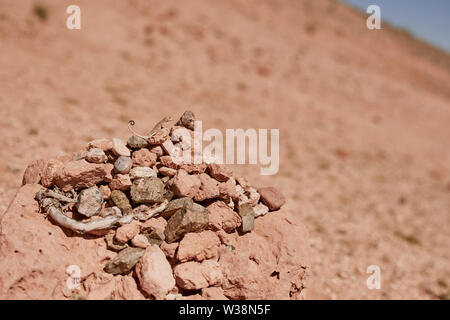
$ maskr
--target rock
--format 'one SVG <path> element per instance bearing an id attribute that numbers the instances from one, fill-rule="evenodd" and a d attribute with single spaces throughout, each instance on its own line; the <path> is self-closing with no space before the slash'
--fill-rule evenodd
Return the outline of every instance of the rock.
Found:
<path id="1" fill-rule="evenodd" d="M 227 199 L 238 200 L 238 194 L 236 190 L 236 183 L 234 179 L 230 178 L 225 182 L 219 183 L 219 198 L 223 199 Z"/>
<path id="2" fill-rule="evenodd" d="M 172 141 L 168 139 L 162 143 L 161 146 L 166 153 L 170 156 L 172 156 L 176 154 L 176 150 L 174 145 Z"/>
<path id="3" fill-rule="evenodd" d="M 161 163 L 161 165 L 169 168 L 176 169 L 176 170 L 179 169 L 179 166 L 173 162 L 172 157 L 168 155 L 164 155 L 166 156 L 161 156 L 159 159 Z"/>
<path id="4" fill-rule="evenodd" d="M 41 180 L 44 170 L 45 169 L 47 165 L 47 161 L 42 159 L 41 159 L 33 161 L 30 165 L 28 165 L 24 173 L 22 181 L 22 185 L 29 184 L 37 184 L 41 182 Z"/>
<path id="5" fill-rule="evenodd" d="M 107 173 L 105 177 L 104 176 L 104 181 L 107 182 L 111 182 L 113 179 L 112 172 L 113 174 L 114 165 L 111 163 L 106 163 L 105 166 L 105 170 Z"/>
<path id="6" fill-rule="evenodd" d="M 111 193 L 111 199 L 114 204 L 125 214 L 128 214 L 132 212 L 132 208 L 130 203 L 127 197 L 122 191 L 118 190 L 113 190 Z"/>
<path id="7" fill-rule="evenodd" d="M 100 185 L 99 188 L 103 195 L 103 197 L 105 200 L 109 200 L 111 195 L 111 189 L 106 185 Z"/>
<path id="8" fill-rule="evenodd" d="M 98 183 L 103 181 L 107 174 L 107 169 L 106 165 L 102 164 L 97 164 L 89 163 L 84 160 L 80 160 L 76 161 L 71 161 L 66 163 L 61 169 L 57 171 L 53 180 L 54 184 L 64 191 L 69 191 L 72 189 L 81 189 L 90 187 L 95 185 Z"/>
<path id="9" fill-rule="evenodd" d="M 105 153 L 102 149 L 98 148 L 90 148 L 85 157 L 86 160 L 91 163 L 96 163 L 98 164 L 103 163 L 107 161 L 107 157 Z"/>
<path id="10" fill-rule="evenodd" d="M 249 215 L 254 215 L 254 211 L 252 205 L 248 203 L 244 204 L 243 204 L 239 206 L 238 207 L 238 212 L 241 217 L 243 217 Z"/>
<path id="11" fill-rule="evenodd" d="M 159 145 L 150 147 L 149 151 L 157 155 L 157 157 L 163 156 L 164 155 L 164 151 L 161 146 L 157 146 Z"/>
<path id="12" fill-rule="evenodd" d="M 229 207 L 222 201 L 216 201 L 207 206 L 207 208 L 210 214 L 209 217 L 209 228 L 215 231 L 222 229 L 227 232 L 231 232 L 235 229 L 240 226 L 241 222 L 240 216 Z"/>
<path id="13" fill-rule="evenodd" d="M 177 211 L 173 214 L 169 220 L 165 229 L 165 234 L 166 240 L 169 244 L 181 238 L 185 234 L 191 232 L 199 232 L 203 230 L 207 227 L 209 220 L 207 211 L 190 209 L 186 208 L 182 208 Z"/>
<path id="14" fill-rule="evenodd" d="M 201 185 L 201 182 L 198 176 L 193 175 L 189 175 L 185 170 L 179 170 L 177 174 L 173 179 L 172 190 L 175 196 L 182 197 L 187 197 L 194 198 L 198 192 Z"/>
<path id="15" fill-rule="evenodd" d="M 164 218 L 160 217 L 156 217 L 158 218 L 151 218 L 143 223 L 142 222 L 141 228 L 142 232 L 150 232 L 156 230 L 164 230 L 167 224 L 167 222 Z"/>
<path id="16" fill-rule="evenodd" d="M 254 227 L 254 221 L 255 217 L 253 213 L 241 217 L 242 221 L 240 228 L 240 231 L 245 233 L 246 232 L 250 232 Z"/>
<path id="17" fill-rule="evenodd" d="M 156 162 L 157 158 L 156 154 L 149 151 L 149 150 L 145 148 L 141 148 L 141 149 L 134 151 L 132 157 L 132 161 L 134 166 L 147 167 L 152 167 Z"/>
<path id="18" fill-rule="evenodd" d="M 61 161 L 56 159 L 52 159 L 47 162 L 47 163 L 44 169 L 43 170 L 41 177 L 41 183 L 44 187 L 49 188 L 53 186 L 55 178 L 63 168 L 65 164 Z"/>
<path id="19" fill-rule="evenodd" d="M 255 217 L 262 216 L 269 212 L 269 208 L 263 204 L 259 203 L 261 204 L 258 204 L 254 207 L 253 208 Z"/>
<path id="20" fill-rule="evenodd" d="M 222 254 L 219 261 L 224 276 L 222 286 L 224 290 L 224 295 L 232 299 L 297 299 L 301 293 L 305 283 L 305 272 L 310 263 L 310 252 L 308 240 L 308 233 L 305 227 L 285 211 L 280 210 L 276 215 L 267 215 L 259 217 L 255 222 L 255 228 L 252 232 L 236 238 L 236 249 Z"/>
<path id="21" fill-rule="evenodd" d="M 131 179 L 142 178 L 153 177 L 157 177 L 157 173 L 151 168 L 147 167 L 136 167 L 132 168 L 129 174 Z"/>
<path id="22" fill-rule="evenodd" d="M 101 211 L 103 202 L 103 194 L 97 186 L 95 186 L 82 190 L 79 195 L 77 201 L 77 212 L 87 217 L 90 217 L 97 214 Z"/>
<path id="23" fill-rule="evenodd" d="M 139 178 L 134 180 L 131 189 L 131 197 L 134 203 L 138 204 L 151 203 L 161 203 L 164 199 L 164 184 L 159 178 L 155 177 L 149 177 L 147 178 Z"/>
<path id="24" fill-rule="evenodd" d="M 184 127 L 191 130 L 194 130 L 195 115 L 194 114 L 192 111 L 186 110 L 181 117 L 177 122 L 175 125 Z"/>
<path id="25" fill-rule="evenodd" d="M 102 217 L 106 217 L 110 215 L 120 215 L 121 217 L 122 213 L 121 210 L 116 206 L 112 206 L 114 207 L 109 207 L 105 208 L 100 212 L 100 216 Z"/>
<path id="26" fill-rule="evenodd" d="M 140 231 L 140 226 L 138 222 L 134 221 L 131 222 L 131 223 L 123 225 L 116 230 L 115 238 L 118 242 L 123 243 L 125 243 L 134 238 Z"/>
<path id="27" fill-rule="evenodd" d="M 130 157 L 123 156 L 119 156 L 121 157 L 118 157 L 114 164 L 114 170 L 118 173 L 122 174 L 126 174 L 130 172 L 131 166 L 132 168 L 133 163 Z"/>
<path id="28" fill-rule="evenodd" d="M 126 276 L 121 276 L 120 280 L 116 281 L 115 289 L 111 297 L 112 300 L 141 300 L 145 299 L 145 298 L 138 288 L 137 284 L 132 275 L 128 275 Z"/>
<path id="29" fill-rule="evenodd" d="M 113 153 L 117 156 L 123 156 L 130 157 L 131 153 L 129 149 L 128 149 L 126 145 L 122 140 L 117 138 L 113 138 L 112 141 L 112 149 Z"/>
<path id="30" fill-rule="evenodd" d="M 157 229 L 155 230 L 154 230 L 147 235 L 147 238 L 150 244 L 154 244 L 159 246 L 165 239 L 164 230 Z"/>
<path id="31" fill-rule="evenodd" d="M 193 200 L 191 198 L 187 197 L 182 197 L 184 198 L 180 198 L 170 201 L 168 204 L 166 208 L 161 214 L 162 218 L 169 219 L 178 209 L 185 208 L 192 208 L 193 204 Z"/>
<path id="32" fill-rule="evenodd" d="M 105 271 L 114 275 L 126 273 L 132 269 L 144 254 L 145 250 L 140 248 L 135 248 L 129 247 L 119 252 L 117 256 L 110 262 L 105 266 Z"/>
<path id="33" fill-rule="evenodd" d="M 150 244 L 146 236 L 142 234 L 137 234 L 131 241 L 131 243 L 134 247 L 143 248 L 143 249 L 147 248 Z"/>
<path id="34" fill-rule="evenodd" d="M 207 174 L 203 173 L 198 176 L 198 177 L 201 183 L 201 185 L 194 197 L 195 202 L 196 201 L 201 202 L 207 199 L 211 199 L 219 197 L 220 194 L 219 189 L 219 185 L 218 181 L 212 178 Z"/>
<path id="35" fill-rule="evenodd" d="M 134 149 L 138 149 L 148 147 L 149 145 L 148 141 L 146 139 L 133 135 L 128 139 L 127 144 L 130 148 Z"/>
<path id="36" fill-rule="evenodd" d="M 180 242 L 178 249 L 177 258 L 180 262 L 185 262 L 191 260 L 202 261 L 206 259 L 216 259 L 218 256 L 218 250 L 221 243 L 218 236 L 213 232 L 208 230 L 197 233 L 187 233 L 184 237 Z"/>
<path id="37" fill-rule="evenodd" d="M 145 251 L 145 253 L 137 265 L 135 270 L 142 290 L 156 299 L 163 299 L 167 294 L 175 285 L 175 280 L 172 273 L 172 269 L 163 252 L 158 246 L 150 245 Z"/>
<path id="38" fill-rule="evenodd" d="M 101 138 L 103 139 L 97 139 L 89 142 L 86 149 L 89 150 L 93 148 L 96 148 L 100 149 L 104 151 L 108 151 L 112 149 L 113 145 L 112 141 L 109 139 Z"/>
<path id="39" fill-rule="evenodd" d="M 129 190 L 132 184 L 131 180 L 128 174 L 116 174 L 112 180 L 109 184 L 110 189 L 115 190 L 119 190 L 124 191 Z"/>
<path id="40" fill-rule="evenodd" d="M 164 241 L 164 242 L 161 243 L 160 247 L 165 254 L 167 258 L 173 259 L 175 256 L 179 243 L 177 242 L 170 243 L 170 244 Z"/>
<path id="41" fill-rule="evenodd" d="M 212 260 L 204 260 L 202 263 L 191 261 L 179 264 L 174 268 L 174 274 L 177 285 L 183 289 L 188 290 L 197 290 L 211 286 L 220 285 L 222 281 L 222 273 L 218 263 Z"/>
<path id="42" fill-rule="evenodd" d="M 203 288 L 202 290 L 202 294 L 201 294 L 204 299 L 211 300 L 228 300 L 228 299 L 223 293 L 223 289 L 219 287 L 210 287 L 206 288 Z"/>
<path id="43" fill-rule="evenodd" d="M 209 175 L 215 179 L 220 182 L 226 182 L 233 175 L 232 171 L 225 165 L 212 163 L 208 165 L 208 171 Z"/>
<path id="44" fill-rule="evenodd" d="M 128 248 L 128 244 L 124 243 L 117 242 L 115 239 L 115 233 L 116 232 L 112 231 L 108 233 L 107 233 L 104 238 L 108 249 L 115 251 L 120 251 L 124 249 Z"/>
<path id="45" fill-rule="evenodd" d="M 285 198 L 282 193 L 275 188 L 273 187 L 263 187 L 265 188 L 260 188 L 256 191 L 260 194 L 261 198 L 265 205 L 267 205 L 270 211 L 278 210 L 286 202 Z"/>
<path id="46" fill-rule="evenodd" d="M 177 174 L 177 170 L 167 167 L 160 167 L 158 171 L 159 171 L 160 174 L 168 177 L 172 177 L 176 175 Z"/>

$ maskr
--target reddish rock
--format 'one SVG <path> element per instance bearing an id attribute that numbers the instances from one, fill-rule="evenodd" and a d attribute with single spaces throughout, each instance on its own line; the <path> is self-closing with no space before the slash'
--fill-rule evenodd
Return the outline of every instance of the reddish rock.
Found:
<path id="1" fill-rule="evenodd" d="M 143 232 L 147 232 L 157 230 L 164 230 L 167 224 L 167 222 L 164 218 L 160 217 L 156 217 L 158 218 L 151 218 L 143 223 L 142 222 L 141 229 Z"/>
<path id="2" fill-rule="evenodd" d="M 103 195 L 103 197 L 105 200 L 109 200 L 111 195 L 111 189 L 106 185 L 100 185 L 99 188 Z"/>
<path id="3" fill-rule="evenodd" d="M 205 173 L 201 173 L 198 177 L 201 183 L 200 187 L 194 197 L 194 200 L 199 202 L 203 201 L 207 199 L 211 199 L 219 197 L 219 185 L 218 181 L 212 178 L 208 175 Z"/>
<path id="4" fill-rule="evenodd" d="M 150 244 L 147 237 L 145 235 L 141 234 L 138 234 L 134 236 L 135 237 L 131 240 L 131 244 L 135 247 L 142 248 L 144 249 L 147 248 Z"/>
<path id="5" fill-rule="evenodd" d="M 120 227 L 116 230 L 115 238 L 118 242 L 123 243 L 125 243 L 134 238 L 140 231 L 140 224 L 136 221 L 131 221 L 133 222 L 124 225 Z"/>
<path id="6" fill-rule="evenodd" d="M 219 197 L 222 199 L 229 199 L 238 200 L 238 194 L 236 190 L 236 183 L 234 179 L 230 178 L 225 182 L 219 183 Z"/>
<path id="7" fill-rule="evenodd" d="M 132 184 L 130 177 L 128 174 L 116 174 L 112 180 L 109 184 L 109 188 L 112 190 L 119 190 L 124 191 L 129 190 Z"/>
<path id="8" fill-rule="evenodd" d="M 168 243 L 164 241 L 164 242 L 161 243 L 160 247 L 167 257 L 171 259 L 175 258 L 175 256 L 177 249 L 179 245 L 179 242 Z"/>
<path id="9" fill-rule="evenodd" d="M 224 294 L 231 299 L 294 299 L 299 298 L 305 281 L 305 271 L 310 262 L 309 254 L 308 234 L 305 227 L 297 222 L 286 212 L 281 211 L 275 215 L 268 214 L 259 218 L 255 222 L 255 228 L 252 232 L 236 238 L 235 249 L 222 254 L 219 261 L 224 277 L 223 286 Z"/>
<path id="10" fill-rule="evenodd" d="M 147 167 L 152 167 L 156 162 L 157 158 L 156 154 L 151 152 L 147 149 L 145 148 L 141 148 L 141 149 L 134 151 L 132 155 L 132 161 L 134 166 Z"/>
<path id="11" fill-rule="evenodd" d="M 260 195 L 263 202 L 269 207 L 270 211 L 278 210 L 285 202 L 286 201 L 284 196 L 283 195 L 280 191 L 273 187 L 265 187 L 263 188 L 259 188 L 257 191 Z"/>
<path id="12" fill-rule="evenodd" d="M 201 182 L 198 176 L 194 175 L 189 175 L 185 170 L 179 170 L 177 174 L 173 179 L 172 189 L 175 195 L 179 197 L 187 197 L 194 198 L 198 192 L 201 185 Z"/>
<path id="13" fill-rule="evenodd" d="M 135 280 L 130 274 L 126 276 L 120 276 L 115 278 L 117 278 L 115 282 L 114 291 L 111 296 L 111 300 L 141 300 L 146 299 L 140 291 Z"/>
<path id="14" fill-rule="evenodd" d="M 84 160 L 80 160 L 76 161 L 71 161 L 65 164 L 62 169 L 58 170 L 53 180 L 54 184 L 64 191 L 68 191 L 72 189 L 78 189 L 90 187 L 95 185 L 103 180 L 107 174 L 106 167 L 104 164 L 97 164 L 89 163 Z"/>
<path id="15" fill-rule="evenodd" d="M 91 141 L 87 144 L 87 150 L 89 150 L 92 148 L 98 148 L 104 151 L 108 151 L 112 149 L 113 145 L 111 140 L 102 138 L 103 139 L 98 139 Z"/>
<path id="16" fill-rule="evenodd" d="M 213 163 L 208 165 L 208 171 L 209 175 L 215 179 L 220 182 L 224 182 L 228 181 L 228 179 L 232 177 L 233 173 L 226 165 Z"/>
<path id="17" fill-rule="evenodd" d="M 205 172 L 207 168 L 207 164 L 206 163 L 194 164 L 193 163 L 191 164 L 181 163 L 179 166 L 180 168 L 191 174 L 200 174 Z"/>
<path id="18" fill-rule="evenodd" d="M 167 167 L 160 167 L 158 170 L 158 171 L 161 175 L 169 177 L 173 177 L 177 174 L 177 170 Z"/>
<path id="19" fill-rule="evenodd" d="M 63 168 L 65 164 L 61 161 L 56 159 L 52 159 L 47 162 L 47 164 L 42 173 L 41 179 L 41 183 L 44 187 L 49 188 L 53 186 L 55 178 Z"/>
<path id="20" fill-rule="evenodd" d="M 22 185 L 29 184 L 36 184 L 41 182 L 41 179 L 45 169 L 47 165 L 47 161 L 43 159 L 39 159 L 32 162 L 26 169 L 24 173 L 22 181 Z"/>
<path id="21" fill-rule="evenodd" d="M 167 294 L 175 285 L 175 280 L 172 273 L 172 269 L 163 251 L 157 246 L 151 244 L 146 250 L 140 261 L 136 264 L 136 273 L 139 280 L 140 286 L 146 293 L 152 296 L 156 299 L 164 299 Z"/>
<path id="22" fill-rule="evenodd" d="M 227 232 L 231 232 L 235 229 L 240 226 L 241 222 L 241 217 L 222 201 L 216 201 L 206 207 L 210 213 L 209 218 L 209 228 L 215 231 L 222 229 Z"/>
<path id="23" fill-rule="evenodd" d="M 155 154 L 159 157 L 159 156 L 163 156 L 164 155 L 164 151 L 161 146 L 153 146 L 149 149 L 150 151 L 151 152 Z"/>
<path id="24" fill-rule="evenodd" d="M 182 262 L 191 260 L 202 261 L 206 259 L 216 259 L 218 256 L 218 252 L 220 241 L 217 235 L 213 232 L 208 230 L 198 233 L 187 233 L 184 237 L 180 242 L 177 255 L 177 259 Z"/>
<path id="25" fill-rule="evenodd" d="M 177 285 L 183 289 L 188 290 L 197 290 L 211 286 L 221 285 L 222 279 L 222 273 L 218 263 L 212 260 L 204 260 L 202 263 L 191 261 L 179 264 L 174 268 L 174 272 L 175 278 Z"/>
<path id="26" fill-rule="evenodd" d="M 228 300 L 228 299 L 223 293 L 223 289 L 219 287 L 210 287 L 206 288 L 203 288 L 202 290 L 202 294 L 201 294 L 204 299 L 211 300 Z"/>

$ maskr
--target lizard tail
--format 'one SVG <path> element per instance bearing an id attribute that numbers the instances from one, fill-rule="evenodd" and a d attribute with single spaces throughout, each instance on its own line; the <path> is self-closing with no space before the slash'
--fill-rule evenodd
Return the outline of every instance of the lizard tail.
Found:
<path id="1" fill-rule="evenodd" d="M 132 127 L 133 126 L 135 125 L 135 121 L 134 120 L 130 120 L 128 123 L 128 128 L 131 133 L 136 136 L 143 139 L 147 140 L 148 137 L 143 136 L 134 131 Z"/>

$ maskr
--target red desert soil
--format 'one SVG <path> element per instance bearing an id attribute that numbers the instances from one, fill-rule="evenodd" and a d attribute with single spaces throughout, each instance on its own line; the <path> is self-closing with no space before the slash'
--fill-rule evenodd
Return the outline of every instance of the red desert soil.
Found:
<path id="1" fill-rule="evenodd" d="M 65 26 L 67 1 L 39 1 L 40 11 L 35 9 L 36 1 L 9 1 L 0 3 L 0 212 L 4 213 L 20 185 L 24 168 L 33 160 L 79 150 L 92 138 L 110 137 L 128 138 L 127 121 L 134 118 L 141 133 L 166 115 L 179 116 L 185 109 L 191 109 L 207 128 L 280 128 L 280 170 L 276 176 L 260 176 L 256 166 L 234 166 L 235 173 L 246 175 L 255 186 L 274 185 L 287 196 L 286 208 L 309 228 L 313 255 L 308 288 L 305 297 L 311 299 L 427 299 L 450 298 L 450 57 L 384 24 L 382 30 L 370 31 L 365 28 L 365 16 L 336 1 L 148 1 L 78 1 L 82 14 L 81 30 L 68 30 Z M 382 281 L 381 290 L 369 290 L 366 285 L 368 265 L 380 265 Z M 37 276 L 43 287 L 52 279 Z M 40 228 L 24 223 L 23 228 Z"/>

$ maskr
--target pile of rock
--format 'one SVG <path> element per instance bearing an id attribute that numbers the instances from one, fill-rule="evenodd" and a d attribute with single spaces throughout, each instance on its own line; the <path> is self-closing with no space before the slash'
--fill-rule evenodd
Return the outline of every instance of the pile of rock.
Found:
<path id="1" fill-rule="evenodd" d="M 161 299 L 176 299 L 184 296 L 210 298 L 265 298 L 261 291 L 270 276 L 280 279 L 278 261 L 283 253 L 271 252 L 274 248 L 265 247 L 252 242 L 254 238 L 244 237 L 254 229 L 255 219 L 280 208 L 285 202 L 283 195 L 273 187 L 254 189 L 245 178 L 236 178 L 227 166 L 216 164 L 176 164 L 171 155 L 176 148 L 183 149 L 183 141 L 174 133 L 177 128 L 184 128 L 193 137 L 194 114 L 188 110 L 174 126 L 169 126 L 170 118 L 165 118 L 146 136 L 132 135 L 126 143 L 119 139 L 100 139 L 89 142 L 85 149 L 73 156 L 49 161 L 41 160 L 32 163 L 24 173 L 23 184 L 40 183 L 45 189 L 36 194 L 42 212 L 50 217 L 52 221 L 65 229 L 80 234 L 91 234 L 104 237 L 108 249 L 118 252 L 116 256 L 104 266 L 104 271 L 114 275 L 133 273 L 140 289 L 150 298 Z M 297 265 L 285 272 L 296 279 L 289 278 L 285 289 L 287 297 L 301 291 L 305 266 Z M 242 260 L 242 252 L 234 253 L 246 247 L 248 257 Z M 252 276 L 252 264 L 256 262 L 259 269 Z M 245 270 L 234 270 L 235 266 Z"/>

